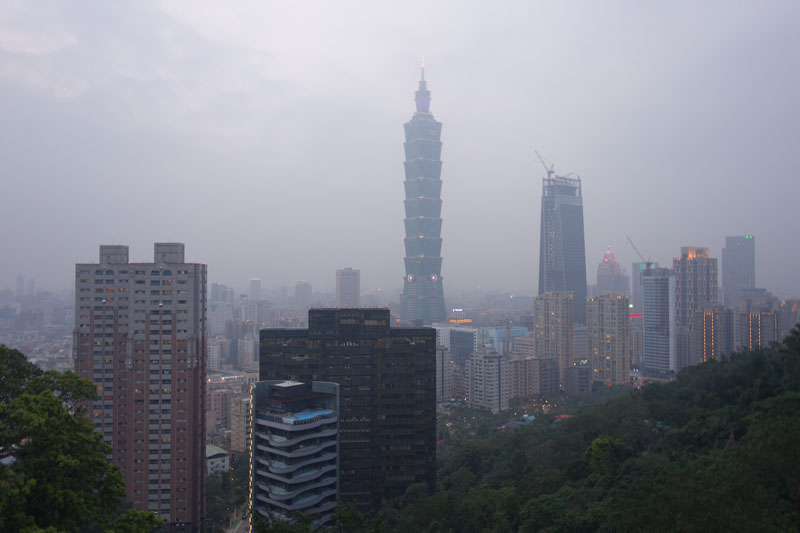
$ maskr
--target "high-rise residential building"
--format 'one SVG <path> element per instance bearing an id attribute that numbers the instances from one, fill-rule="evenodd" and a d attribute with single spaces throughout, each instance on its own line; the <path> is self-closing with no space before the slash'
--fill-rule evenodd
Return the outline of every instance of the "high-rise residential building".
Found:
<path id="1" fill-rule="evenodd" d="M 455 368 L 455 362 L 452 358 L 449 349 L 441 345 L 437 345 L 436 360 L 436 402 L 446 402 L 455 396 L 454 382 Z"/>
<path id="2" fill-rule="evenodd" d="M 259 310 L 259 306 L 257 302 L 252 302 L 248 299 L 243 299 L 241 304 L 239 307 L 239 315 L 242 322 L 256 326 L 260 323 Z"/>
<path id="3" fill-rule="evenodd" d="M 564 380 L 564 392 L 569 396 L 574 396 L 580 394 L 585 394 L 591 392 L 592 374 L 591 366 L 586 359 L 580 361 L 576 361 L 567 367 Z"/>
<path id="4" fill-rule="evenodd" d="M 643 312 L 636 313 L 632 312 L 629 315 L 630 345 L 631 347 L 631 368 L 637 369 L 641 368 L 643 349 Z"/>
<path id="5" fill-rule="evenodd" d="M 734 318 L 735 322 L 734 326 L 735 330 L 734 347 L 735 350 L 755 350 L 759 348 L 766 348 L 780 341 L 779 332 L 778 313 L 771 311 L 754 311 L 748 312 L 734 312 Z"/>
<path id="6" fill-rule="evenodd" d="M 225 353 L 225 340 L 220 338 L 215 338 L 213 339 L 209 339 L 207 345 L 207 370 L 212 371 L 220 370 L 225 363 L 226 354 Z"/>
<path id="7" fill-rule="evenodd" d="M 457 365 L 463 366 L 468 357 L 478 349 L 478 342 L 479 338 L 478 329 L 464 326 L 457 326 L 450 324 L 432 324 L 437 333 L 437 344 L 449 349 L 451 357 Z"/>
<path id="8" fill-rule="evenodd" d="M 229 451 L 233 454 L 242 454 L 247 451 L 248 439 L 248 428 L 250 412 L 250 397 L 239 394 L 231 398 L 230 412 L 231 428 L 230 444 Z"/>
<path id="9" fill-rule="evenodd" d="M 596 292 L 598 294 L 610 293 L 621 294 L 629 294 L 630 288 L 630 280 L 617 260 L 609 245 L 598 266 Z"/>
<path id="10" fill-rule="evenodd" d="M 501 355 L 506 356 L 511 353 L 513 344 L 516 338 L 524 337 L 528 335 L 528 328 L 520 326 L 508 326 L 504 327 L 483 327 L 478 329 L 478 336 L 482 338 L 484 343 L 489 344 L 493 347 L 495 351 Z"/>
<path id="11" fill-rule="evenodd" d="M 722 255 L 722 282 L 725 307 L 732 308 L 736 307 L 738 299 L 742 290 L 755 288 L 755 239 L 753 235 L 744 235 L 742 236 L 730 236 L 726 237 Z"/>
<path id="12" fill-rule="evenodd" d="M 534 301 L 534 326 L 535 350 L 536 356 L 543 359 L 554 358 L 558 364 L 559 379 L 563 383 L 567 367 L 575 361 L 574 338 L 574 318 L 574 292 L 550 292 L 536 297 Z"/>
<path id="13" fill-rule="evenodd" d="M 249 282 L 249 286 L 248 297 L 250 303 L 258 303 L 261 299 L 261 278 L 251 278 Z"/>
<path id="14" fill-rule="evenodd" d="M 348 267 L 336 271 L 336 303 L 338 308 L 356 308 L 360 307 L 360 270 L 353 269 Z"/>
<path id="15" fill-rule="evenodd" d="M 587 328 L 585 325 L 574 323 L 573 326 L 573 346 L 574 352 L 573 361 L 583 361 L 588 360 L 588 333 Z"/>
<path id="16" fill-rule="evenodd" d="M 16 283 L 16 296 L 19 297 L 23 297 L 25 294 L 25 283 L 24 276 L 20 274 L 17 278 Z"/>
<path id="17" fill-rule="evenodd" d="M 543 180 L 539 265 L 539 295 L 554 292 L 574 292 L 574 319 L 576 323 L 586 325 L 586 308 L 587 286 L 581 182 L 580 178 L 568 178 L 549 173 Z"/>
<path id="18" fill-rule="evenodd" d="M 621 294 L 607 293 L 589 299 L 587 304 L 588 320 L 588 349 L 592 380 L 609 386 L 614 385 L 623 385 L 629 383 L 630 358 L 629 301 L 628 296 Z"/>
<path id="19" fill-rule="evenodd" d="M 303 309 L 307 309 L 311 307 L 312 301 L 312 284 L 304 281 L 298 281 L 295 285 L 295 303 L 298 308 Z"/>
<path id="20" fill-rule="evenodd" d="M 540 373 L 541 361 L 535 354 L 535 348 L 536 338 L 529 336 L 515 338 L 512 352 L 507 360 L 509 388 L 509 402 L 519 402 L 533 399 L 541 394 L 541 380 Z"/>
<path id="21" fill-rule="evenodd" d="M 183 243 L 155 243 L 152 263 L 129 263 L 128 246 L 101 245 L 99 262 L 76 264 L 76 323 L 74 349 L 75 370 L 77 374 L 92 381 L 97 387 L 99 399 L 87 406 L 87 413 L 95 429 L 112 448 L 111 460 L 120 466 L 125 480 L 126 499 L 138 510 L 154 511 L 159 518 L 177 527 L 199 532 L 205 511 L 205 417 L 206 325 L 206 264 L 185 263 Z"/>
<path id="22" fill-rule="evenodd" d="M 237 340 L 237 348 L 238 368 L 247 371 L 258 371 L 258 338 L 254 335 L 247 335 Z"/>
<path id="23" fill-rule="evenodd" d="M 208 325 L 207 332 L 210 337 L 224 336 L 227 323 L 233 320 L 233 312 L 231 306 L 228 302 L 220 301 L 213 301 L 208 303 Z"/>
<path id="24" fill-rule="evenodd" d="M 778 337 L 781 341 L 787 337 L 795 327 L 800 327 L 800 300 L 794 299 L 787 299 L 779 302 L 777 306 L 779 329 Z"/>
<path id="25" fill-rule="evenodd" d="M 656 262 L 634 262 L 632 265 L 631 288 L 632 287 L 631 293 L 632 312 L 637 313 L 643 313 L 643 284 L 642 277 L 648 268 L 658 268 L 659 264 Z"/>
<path id="26" fill-rule="evenodd" d="M 513 352 L 505 362 L 507 370 L 508 380 L 508 395 L 509 403 L 516 403 L 525 402 L 533 399 L 540 395 L 539 378 L 539 359 L 534 356 L 525 357 Z"/>
<path id="27" fill-rule="evenodd" d="M 339 417 L 339 387 L 336 383 L 315 381 L 310 383 L 273 380 L 256 383 L 251 392 L 252 413 L 250 447 L 251 471 L 249 502 L 250 516 L 259 516 L 266 521 L 275 520 L 292 521 L 296 512 L 311 515 L 314 527 L 323 526 L 329 521 L 338 499 Z"/>
<path id="28" fill-rule="evenodd" d="M 217 389 L 207 390 L 206 429 L 208 436 L 216 431 L 225 431 L 230 430 L 231 426 L 230 409 L 231 403 L 231 399 L 241 393 L 231 388 L 221 388 Z"/>
<path id="29" fill-rule="evenodd" d="M 707 248 L 689 246 L 681 248 L 681 256 L 674 259 L 673 264 L 676 291 L 675 295 L 676 313 L 677 371 L 700 362 L 692 352 L 691 345 L 691 340 L 694 324 L 694 311 L 704 309 L 707 305 L 717 303 L 718 278 L 717 273 L 717 259 L 709 257 L 709 252 Z"/>
<path id="30" fill-rule="evenodd" d="M 227 302 L 230 306 L 234 306 L 235 296 L 233 288 L 227 286 L 223 284 L 211 283 L 209 302 Z"/>
<path id="31" fill-rule="evenodd" d="M 641 368 L 642 374 L 649 377 L 664 378 L 668 377 L 677 370 L 676 351 L 676 332 L 675 277 L 672 271 L 666 268 L 652 268 L 647 270 L 642 277 L 643 282 L 642 355 Z"/>
<path id="32" fill-rule="evenodd" d="M 442 245 L 441 190 L 441 133 L 442 123 L 435 120 L 430 111 L 430 92 L 427 88 L 423 66 L 421 80 L 415 95 L 416 111 L 409 122 L 405 123 L 405 184 L 405 272 L 401 318 L 416 325 L 428 325 L 446 320 L 443 289 L 441 249 Z"/>
<path id="33" fill-rule="evenodd" d="M 731 310 L 720 305 L 708 305 L 703 309 L 697 309 L 694 314 L 694 323 L 692 335 L 692 345 L 693 359 L 700 363 L 714 360 L 718 361 L 732 353 L 734 345 L 734 315 Z"/>
<path id="34" fill-rule="evenodd" d="M 509 408 L 509 385 L 507 363 L 506 359 L 495 351 L 484 346 L 468 358 L 465 365 L 465 378 L 466 404 L 469 408 L 485 410 L 496 413 Z"/>
<path id="35" fill-rule="evenodd" d="M 340 387 L 340 499 L 354 504 L 363 512 L 370 512 L 379 508 L 384 500 L 391 501 L 402 496 L 410 484 L 425 482 L 432 490 L 435 486 L 436 390 L 435 376 L 436 336 L 433 328 L 390 328 L 389 309 L 310 309 L 307 329 L 261 329 L 260 334 L 260 376 L 262 380 L 285 379 L 307 382 L 320 380 L 338 383 Z"/>

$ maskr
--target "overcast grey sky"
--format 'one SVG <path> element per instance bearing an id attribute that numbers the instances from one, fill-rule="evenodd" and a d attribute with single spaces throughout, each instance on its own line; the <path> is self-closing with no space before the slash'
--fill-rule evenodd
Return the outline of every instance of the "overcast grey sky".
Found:
<path id="1" fill-rule="evenodd" d="M 725 235 L 754 233 L 757 240 L 757 283 L 783 295 L 800 295 L 799 201 L 800 197 L 800 3 L 793 1 L 745 2 L 199 2 L 5 1 L 0 6 L 0 179 L 2 186 L 0 287 L 12 288 L 19 273 L 35 277 L 40 288 L 61 289 L 72 283 L 75 262 L 97 261 L 97 244 L 130 244 L 132 260 L 151 261 L 153 241 L 185 241 L 188 260 L 208 263 L 210 280 L 244 287 L 249 276 L 262 276 L 264 287 L 309 280 L 317 290 L 333 289 L 336 268 L 361 268 L 363 289 L 399 289 L 403 274 L 403 123 L 411 118 L 421 56 L 425 56 L 434 117 L 443 122 L 443 272 L 445 291 L 478 287 L 533 292 L 537 286 L 538 241 L 542 168 L 532 151 L 537 148 L 563 174 L 574 170 L 583 180 L 588 271 L 591 283 L 604 250 L 609 243 L 628 270 L 637 257 L 624 238 L 629 234 L 645 254 L 665 265 L 686 245 L 707 246 L 720 258 Z"/>

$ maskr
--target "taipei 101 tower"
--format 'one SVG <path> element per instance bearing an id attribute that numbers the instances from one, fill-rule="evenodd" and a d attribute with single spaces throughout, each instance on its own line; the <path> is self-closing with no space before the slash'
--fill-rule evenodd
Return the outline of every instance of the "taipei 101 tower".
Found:
<path id="1" fill-rule="evenodd" d="M 441 271 L 442 262 L 441 251 L 442 242 L 441 233 L 442 222 L 441 213 L 441 145 L 440 139 L 442 124 L 435 120 L 429 109 L 431 97 L 426 85 L 423 62 L 419 87 L 415 94 L 416 112 L 405 126 L 405 234 L 405 275 L 402 299 L 402 319 L 417 325 L 428 325 L 445 320 L 445 312 Z"/>

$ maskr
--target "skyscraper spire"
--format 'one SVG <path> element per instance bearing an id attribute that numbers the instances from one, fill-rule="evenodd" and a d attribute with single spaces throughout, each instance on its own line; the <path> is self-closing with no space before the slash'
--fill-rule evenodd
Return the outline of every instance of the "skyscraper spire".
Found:
<path id="1" fill-rule="evenodd" d="M 405 275 L 402 303 L 402 319 L 420 325 L 427 325 L 446 320 L 441 272 L 441 225 L 441 146 L 440 137 L 442 124 L 434 119 L 429 110 L 430 96 L 424 77 L 424 63 L 423 59 L 421 78 L 415 97 L 417 111 L 405 125 L 405 234 Z"/>
<path id="2" fill-rule="evenodd" d="M 418 113 L 422 112 L 429 113 L 431 96 L 430 98 L 430 91 L 427 90 L 427 85 L 425 79 L 425 71 L 424 56 L 421 60 L 421 78 L 419 82 L 419 88 L 415 94 L 416 108 Z"/>

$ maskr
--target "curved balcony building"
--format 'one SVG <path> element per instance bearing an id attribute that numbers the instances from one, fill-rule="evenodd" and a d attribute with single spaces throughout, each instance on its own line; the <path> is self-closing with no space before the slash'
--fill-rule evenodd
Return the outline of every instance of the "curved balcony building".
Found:
<path id="1" fill-rule="evenodd" d="M 254 385 L 251 392 L 252 406 L 250 425 L 251 470 L 250 501 L 251 516 L 259 515 L 265 519 L 291 520 L 294 512 L 308 513 L 315 517 L 315 525 L 322 525 L 328 522 L 338 499 L 338 384 L 323 382 L 302 383 L 294 381 L 262 381 Z"/>

